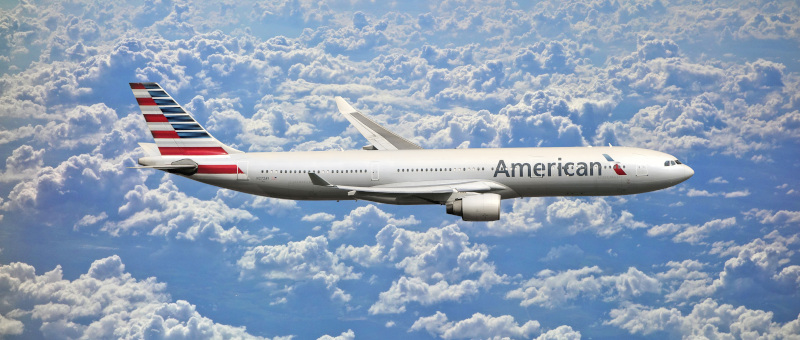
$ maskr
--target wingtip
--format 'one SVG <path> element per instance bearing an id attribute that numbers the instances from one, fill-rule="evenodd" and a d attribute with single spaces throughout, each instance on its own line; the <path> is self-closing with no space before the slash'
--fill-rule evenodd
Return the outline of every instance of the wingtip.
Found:
<path id="1" fill-rule="evenodd" d="M 337 106 L 338 110 L 343 114 L 350 113 L 358 111 L 356 110 L 340 96 L 336 96 L 335 99 Z"/>

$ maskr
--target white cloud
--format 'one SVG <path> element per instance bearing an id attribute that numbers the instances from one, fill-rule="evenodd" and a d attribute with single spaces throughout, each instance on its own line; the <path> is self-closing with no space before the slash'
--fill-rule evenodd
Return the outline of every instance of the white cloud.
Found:
<path id="1" fill-rule="evenodd" d="M 717 274 L 705 271 L 710 265 L 694 260 L 685 260 L 681 262 L 670 261 L 666 265 L 670 270 L 656 274 L 656 278 L 663 284 L 668 292 L 665 296 L 666 301 L 676 301 L 682 303 L 698 298 L 712 297 L 720 291 L 731 297 L 740 294 L 750 295 L 769 292 L 774 299 L 785 294 L 791 294 L 800 284 L 798 277 L 800 270 L 794 265 L 790 265 L 790 259 L 795 253 L 793 245 L 799 242 L 796 235 L 788 238 L 781 236 L 775 231 L 763 237 L 769 241 L 758 238 L 746 244 L 736 245 L 732 242 L 716 242 L 712 244 L 710 254 L 729 258 L 725 260 L 722 271 Z M 723 219 L 714 223 L 724 223 Z"/>
<path id="2" fill-rule="evenodd" d="M 697 297 L 701 298 L 711 296 L 719 286 L 712 284 L 712 280 L 709 274 L 703 270 L 707 265 L 695 260 L 685 260 L 681 262 L 673 261 L 669 261 L 666 265 L 669 269 L 665 272 L 657 273 L 656 277 L 663 285 L 667 286 L 669 293 L 665 295 L 666 301 L 685 301 Z"/>
<path id="3" fill-rule="evenodd" d="M 4 172 L 0 173 L 0 182 L 8 182 L 21 180 L 29 177 L 33 177 L 36 173 L 43 165 L 44 149 L 36 150 L 31 145 L 22 145 L 14 150 L 6 160 L 6 168 Z"/>
<path id="4" fill-rule="evenodd" d="M 323 236 L 309 237 L 301 241 L 289 242 L 283 245 L 266 245 L 253 247 L 247 250 L 237 262 L 242 277 L 262 277 L 270 287 L 279 283 L 291 281 L 316 280 L 322 282 L 331 293 L 331 298 L 347 302 L 352 297 L 336 285 L 342 280 L 351 280 L 360 278 L 362 274 L 354 272 L 353 268 L 341 263 L 338 256 L 328 250 L 328 240 Z"/>
<path id="5" fill-rule="evenodd" d="M 351 340 L 355 339 L 355 334 L 353 330 L 349 329 L 348 330 L 342 333 L 338 336 L 336 336 L 324 335 L 318 338 L 318 340 Z"/>
<path id="6" fill-rule="evenodd" d="M 791 258 L 795 254 L 794 245 L 800 242 L 800 236 L 783 237 L 776 230 L 763 237 L 769 241 L 758 238 L 746 244 L 740 245 L 735 245 L 719 243 L 714 243 L 710 253 L 725 256 L 735 255 L 725 262 L 724 269 L 719 276 L 719 282 L 731 292 L 750 289 L 767 289 L 772 291 L 776 288 L 788 293 L 798 287 L 791 282 L 782 281 L 781 273 L 785 265 L 789 263 Z M 786 274 L 790 274 L 793 270 L 789 269 Z M 781 285 L 789 283 L 788 287 Z"/>
<path id="7" fill-rule="evenodd" d="M 0 314 L 0 335 L 19 335 L 23 333 L 24 327 L 23 323 L 17 320 L 7 318 Z"/>
<path id="8" fill-rule="evenodd" d="M 124 195 L 125 203 L 118 209 L 121 220 L 110 220 L 104 223 L 102 230 L 112 235 L 117 236 L 127 233 L 136 234 L 141 231 L 154 236 L 172 237 L 191 240 L 206 239 L 222 243 L 244 242 L 249 243 L 256 242 L 258 238 L 246 231 L 242 231 L 235 226 L 225 229 L 222 225 L 244 221 L 252 221 L 256 219 L 250 212 L 240 209 L 230 207 L 220 199 L 204 200 L 186 195 L 165 174 L 158 188 L 150 189 L 143 185 L 138 185 Z"/>
<path id="9" fill-rule="evenodd" d="M 323 212 L 319 212 L 309 215 L 304 215 L 301 219 L 302 221 L 313 222 L 322 222 L 331 221 L 335 219 L 335 215 L 329 213 Z"/>
<path id="10" fill-rule="evenodd" d="M 542 334 L 534 340 L 577 340 L 581 339 L 581 332 L 574 330 L 569 326 L 563 325 L 548 331 Z"/>
<path id="11" fill-rule="evenodd" d="M 284 216 L 293 211 L 301 209 L 298 206 L 297 201 L 269 197 L 259 196 L 255 196 L 248 205 L 248 207 L 261 210 L 265 209 L 268 214 L 273 215 Z"/>
<path id="12" fill-rule="evenodd" d="M 800 211 L 781 210 L 776 212 L 772 210 L 760 209 L 754 208 L 744 213 L 746 218 L 757 218 L 761 224 L 771 224 L 788 225 L 800 222 Z"/>
<path id="13" fill-rule="evenodd" d="M 509 291 L 506 295 L 506 299 L 519 299 L 521 306 L 537 305 L 551 309 L 567 305 L 568 301 L 581 298 L 593 299 L 600 296 L 605 296 L 609 300 L 627 301 L 645 293 L 657 293 L 661 291 L 661 286 L 658 280 L 631 266 L 626 273 L 615 275 L 598 275 L 602 273 L 598 266 L 578 268 L 559 272 L 548 270 L 543 270 L 534 277 L 522 283 L 519 288 Z"/>
<path id="14" fill-rule="evenodd" d="M 115 111 L 102 103 L 89 106 L 78 106 L 68 111 L 64 115 L 63 122 L 50 122 L 43 126 L 34 127 L 37 131 L 34 140 L 45 143 L 52 147 L 65 148 L 71 148 L 80 145 L 95 145 L 99 143 L 105 134 L 111 130 L 117 120 L 117 115 Z"/>
<path id="15" fill-rule="evenodd" d="M 21 334 L 25 323 L 28 332 L 38 330 L 44 337 L 99 338 L 193 338 L 197 339 L 230 338 L 264 339 L 247 333 L 245 327 L 237 327 L 215 323 L 197 312 L 194 305 L 182 300 L 172 302 L 165 290 L 167 285 L 152 278 L 137 280 L 124 271 L 125 267 L 120 258 L 115 255 L 110 257 L 94 261 L 88 272 L 73 280 L 64 280 L 61 266 L 41 275 L 36 275 L 34 267 L 18 262 L 0 266 L 0 281 L 4 282 L 5 292 L 0 299 L 0 334 Z"/>
<path id="16" fill-rule="evenodd" d="M 648 227 L 645 223 L 633 219 L 633 215 L 627 211 L 623 211 L 618 215 L 613 213 L 611 205 L 603 198 L 594 198 L 587 201 L 583 199 L 561 199 L 553 203 L 547 207 L 547 222 L 553 224 L 568 224 L 568 232 L 575 233 L 583 231 L 592 231 L 601 236 L 610 236 L 619 232 L 625 229 L 635 229 Z"/>
<path id="17" fill-rule="evenodd" d="M 556 261 L 560 260 L 563 261 L 570 258 L 579 258 L 584 256 L 584 252 L 579 246 L 572 244 L 568 244 L 566 245 L 554 247 L 550 249 L 545 257 L 540 260 L 546 262 L 552 261 Z"/>
<path id="18" fill-rule="evenodd" d="M 717 184 L 725 184 L 729 183 L 729 182 L 720 176 L 718 176 L 708 181 L 708 183 Z"/>
<path id="19" fill-rule="evenodd" d="M 735 217 L 732 217 L 724 219 L 716 219 L 705 223 L 701 226 L 688 226 L 674 236 L 673 241 L 678 242 L 686 242 L 692 244 L 698 244 L 702 240 L 706 238 L 710 233 L 736 226 L 737 222 Z"/>
<path id="20" fill-rule="evenodd" d="M 402 219 L 396 219 L 393 214 L 387 213 L 377 207 L 373 204 L 359 207 L 353 210 L 341 220 L 332 222 L 328 237 L 332 239 L 336 239 L 352 233 L 357 228 L 366 226 L 367 227 L 384 226 L 389 224 L 403 226 L 417 224 L 420 222 L 415 219 L 413 215 Z"/>
<path id="21" fill-rule="evenodd" d="M 387 224 L 376 236 L 377 245 L 356 247 L 351 245 L 343 245 L 335 252 L 344 259 L 350 259 L 364 266 L 376 266 L 387 262 L 404 271 L 405 275 L 394 281 L 388 291 L 382 292 L 377 302 L 370 307 L 370 313 L 375 314 L 404 312 L 407 302 L 416 302 L 427 305 L 444 301 L 459 300 L 465 296 L 477 294 L 480 289 L 487 289 L 506 280 L 505 276 L 497 274 L 494 264 L 486 261 L 489 255 L 488 247 L 481 244 L 470 244 L 469 237 L 453 224 L 440 228 L 431 228 L 424 232 L 411 231 Z"/>
<path id="22" fill-rule="evenodd" d="M 444 339 L 497 339 L 520 338 L 528 338 L 534 333 L 539 333 L 540 323 L 534 320 L 528 321 L 521 325 L 510 315 L 504 315 L 497 317 L 480 313 L 475 313 L 469 318 L 455 322 L 449 321 L 445 314 L 437 311 L 434 315 L 427 317 L 422 317 L 415 321 L 409 330 L 410 332 L 424 330 L 434 336 L 438 336 Z"/>
<path id="23" fill-rule="evenodd" d="M 700 244 L 708 237 L 719 231 L 735 227 L 739 225 L 735 217 L 731 217 L 723 219 L 716 219 L 706 222 L 701 225 L 683 224 L 669 223 L 650 227 L 647 232 L 648 236 L 655 237 L 675 234 L 672 239 L 675 242 L 684 242 L 692 244 Z"/>
<path id="24" fill-rule="evenodd" d="M 794 338 L 800 328 L 800 316 L 796 319 L 783 324 L 772 321 L 773 314 L 762 310 L 750 309 L 743 306 L 736 307 L 729 304 L 720 304 L 716 301 L 709 298 L 693 306 L 692 311 L 685 315 L 676 308 L 654 308 L 636 304 L 632 304 L 611 310 L 610 315 L 611 319 L 604 322 L 604 324 L 616 326 L 626 330 L 632 334 L 650 335 L 659 332 L 666 332 L 672 336 L 686 338 Z"/>
<path id="25" fill-rule="evenodd" d="M 731 198 L 746 197 L 750 195 L 750 191 L 747 189 L 738 191 L 728 192 L 710 192 L 706 190 L 698 190 L 690 187 L 686 195 L 689 197 L 718 197 L 720 196 L 726 198 Z"/>
<path id="26" fill-rule="evenodd" d="M 747 189 L 744 190 L 731 192 L 729 192 L 724 194 L 723 196 L 726 198 L 731 198 L 746 197 L 750 195 L 750 191 Z"/>
<path id="27" fill-rule="evenodd" d="M 51 211 L 61 209 L 68 209 L 69 203 L 76 202 L 90 191 L 93 198 L 99 201 L 121 194 L 119 190 L 124 190 L 142 182 L 146 175 L 142 173 L 128 171 L 122 165 L 122 161 L 105 159 L 101 154 L 82 154 L 76 156 L 72 156 L 55 167 L 46 166 L 39 168 L 33 179 L 16 184 L 9 194 L 8 201 L 3 203 L 3 210 L 22 209 L 30 212 L 41 211 Z"/>

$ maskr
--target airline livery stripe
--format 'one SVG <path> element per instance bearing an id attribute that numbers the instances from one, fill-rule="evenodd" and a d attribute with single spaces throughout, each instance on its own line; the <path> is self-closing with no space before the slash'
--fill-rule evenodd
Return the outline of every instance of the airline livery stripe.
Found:
<path id="1" fill-rule="evenodd" d="M 216 147 L 221 146 L 219 142 L 212 138 L 184 138 L 179 134 L 182 132 L 176 132 L 180 138 L 179 142 L 181 147 L 186 148 L 197 148 L 212 147 Z M 160 147 L 168 147 L 179 146 L 174 143 L 179 140 L 172 138 L 168 139 L 155 139 L 156 144 Z"/>
<path id="2" fill-rule="evenodd" d="M 159 107 L 160 111 L 164 113 L 186 113 L 179 107 Z"/>
<path id="3" fill-rule="evenodd" d="M 145 117 L 146 122 L 168 122 L 168 118 L 163 115 L 157 114 L 144 114 L 144 119 Z"/>
<path id="4" fill-rule="evenodd" d="M 156 102 L 151 98 L 136 98 L 139 105 L 155 106 L 156 104 Z"/>
<path id="5" fill-rule="evenodd" d="M 152 97 L 169 97 L 165 91 L 161 91 L 155 90 L 157 91 L 148 91 L 149 95 Z"/>
<path id="6" fill-rule="evenodd" d="M 172 123 L 173 128 L 176 130 L 203 130 L 203 128 L 198 124 L 184 124 Z"/>
<path id="7" fill-rule="evenodd" d="M 171 130 L 172 131 L 151 131 L 152 134 L 154 138 L 179 138 L 179 136 L 175 131 Z"/>
<path id="8" fill-rule="evenodd" d="M 179 116 L 166 116 L 166 119 L 170 122 L 190 122 L 194 123 L 195 121 L 190 116 L 186 115 L 181 115 Z"/>
<path id="9" fill-rule="evenodd" d="M 177 135 L 182 138 L 210 138 L 210 136 L 205 132 L 201 131 L 199 132 L 177 132 Z"/>
<path id="10" fill-rule="evenodd" d="M 197 173 L 206 174 L 233 174 L 244 173 L 238 167 L 238 166 L 234 164 L 228 165 L 198 165 Z"/>
<path id="11" fill-rule="evenodd" d="M 159 147 L 159 150 L 162 155 L 198 155 L 196 156 L 205 155 L 224 155 L 228 153 L 221 147 L 184 147 L 186 148 L 178 147 Z"/>
<path id="12" fill-rule="evenodd" d="M 161 88 L 155 83 L 149 82 L 151 83 L 129 83 L 131 89 L 155 89 L 160 90 Z"/>
<path id="13" fill-rule="evenodd" d="M 152 123 L 147 123 L 148 129 L 151 130 L 170 130 L 170 131 L 174 130 L 170 124 L 168 123 L 164 123 L 158 122 L 154 123 L 150 122 Z"/>
<path id="14" fill-rule="evenodd" d="M 153 99 L 154 103 L 158 105 L 177 105 L 177 103 L 171 99 Z"/>

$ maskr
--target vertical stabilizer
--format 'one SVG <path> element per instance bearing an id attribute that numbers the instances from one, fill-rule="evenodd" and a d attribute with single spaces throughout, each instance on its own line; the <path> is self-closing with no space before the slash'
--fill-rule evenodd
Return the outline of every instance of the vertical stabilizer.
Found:
<path id="1" fill-rule="evenodd" d="M 145 119 L 149 130 L 153 136 L 158 150 L 162 156 L 181 155 L 201 156 L 210 155 L 224 155 L 241 152 L 226 145 L 217 140 L 209 133 L 165 91 L 157 83 L 151 82 L 129 84 Z"/>

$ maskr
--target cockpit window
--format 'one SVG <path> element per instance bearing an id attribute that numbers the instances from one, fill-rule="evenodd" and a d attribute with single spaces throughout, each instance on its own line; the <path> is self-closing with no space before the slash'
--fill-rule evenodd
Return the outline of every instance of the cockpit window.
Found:
<path id="1" fill-rule="evenodd" d="M 670 166 L 670 162 L 668 159 L 666 162 L 665 160 L 664 166 Z"/>
<path id="2" fill-rule="evenodd" d="M 676 163 L 676 161 L 671 161 L 671 165 L 675 165 Z"/>
<path id="3" fill-rule="evenodd" d="M 683 164 L 678 160 L 676 158 L 675 163 L 678 164 Z"/>

